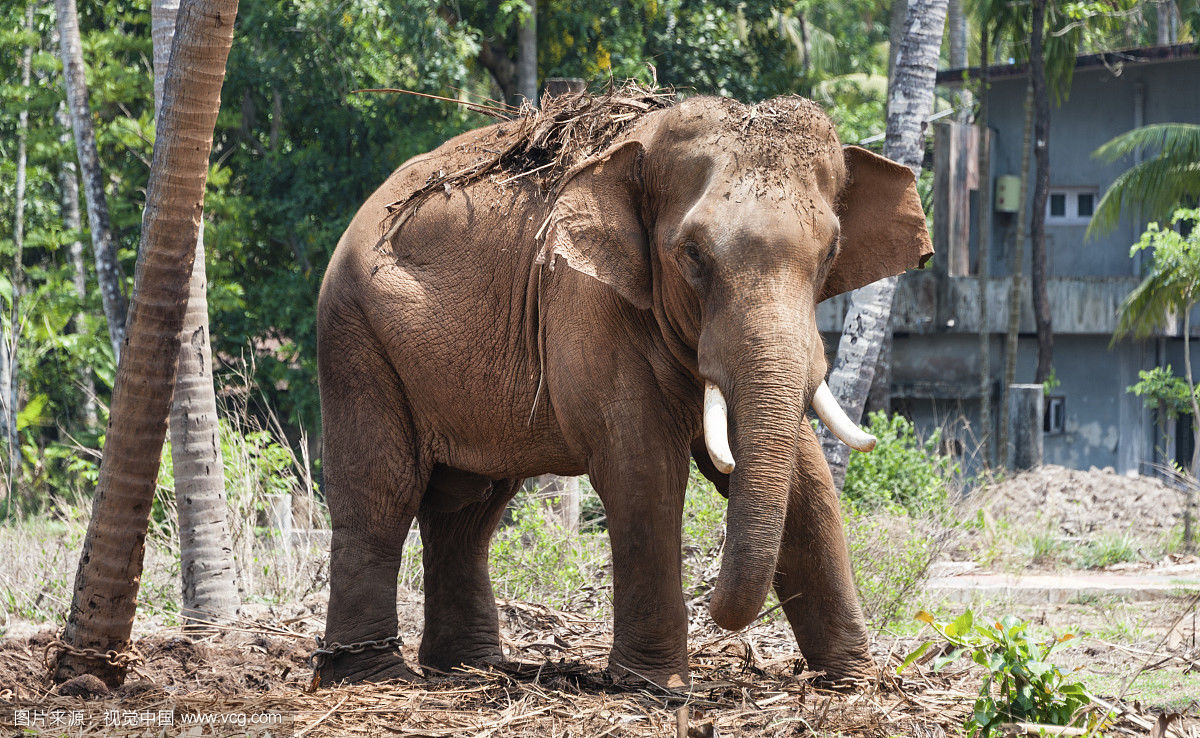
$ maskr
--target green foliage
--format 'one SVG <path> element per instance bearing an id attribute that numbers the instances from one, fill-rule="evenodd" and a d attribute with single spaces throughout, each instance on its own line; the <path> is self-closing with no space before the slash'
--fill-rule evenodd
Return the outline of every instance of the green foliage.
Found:
<path id="1" fill-rule="evenodd" d="M 1096 569 L 1103 568 L 1118 563 L 1135 561 L 1141 558 L 1138 551 L 1139 543 L 1131 537 L 1125 534 L 1113 532 L 1106 532 L 1092 540 L 1087 541 L 1077 554 L 1075 563 L 1082 568 Z"/>
<path id="2" fill-rule="evenodd" d="M 875 449 L 868 454 L 852 453 L 847 468 L 842 494 L 845 527 L 855 579 L 864 611 L 869 620 L 881 628 L 892 622 L 908 598 L 926 578 L 930 564 L 937 557 L 946 541 L 945 519 L 948 508 L 947 489 L 958 470 L 957 463 L 937 450 L 941 434 L 936 433 L 925 441 L 918 440 L 912 422 L 899 415 L 889 416 L 877 411 L 869 416 L 867 428 L 878 440 Z"/>
<path id="3" fill-rule="evenodd" d="M 564 607 L 577 601 L 588 593 L 609 583 L 609 575 L 603 565 L 606 555 L 606 537 L 602 531 L 591 529 L 575 534 L 563 527 L 549 512 L 548 499 L 527 495 L 511 508 L 511 524 L 502 527 L 493 538 L 490 557 L 494 588 L 501 597 L 540 602 L 556 607 Z"/>
<path id="4" fill-rule="evenodd" d="M 1126 388 L 1127 391 L 1143 398 L 1145 407 L 1150 408 L 1161 409 L 1169 419 L 1175 419 L 1180 415 L 1192 412 L 1192 402 L 1200 402 L 1200 397 L 1189 389 L 1186 379 L 1175 375 L 1170 364 L 1164 367 L 1160 366 L 1147 370 L 1139 370 L 1139 382 Z"/>
<path id="5" fill-rule="evenodd" d="M 897 513 L 861 514 L 848 511 L 843 516 L 851 562 L 862 608 L 867 620 L 879 629 L 894 622 L 912 596 L 926 579 L 930 565 L 940 553 L 946 538 L 945 532 L 934 521 L 913 517 L 903 512 Z"/>
<path id="6" fill-rule="evenodd" d="M 1076 635 L 1068 633 L 1040 645 L 1031 640 L 1027 624 L 1012 616 L 1006 616 L 991 624 L 976 620 L 971 610 L 950 622 L 938 622 L 928 612 L 922 611 L 915 617 L 935 631 L 947 645 L 947 651 L 932 660 L 931 665 L 936 672 L 965 655 L 984 670 L 983 681 L 971 715 L 965 720 L 964 729 L 968 736 L 989 736 L 1001 722 L 1026 722 L 1053 725 L 1071 725 L 1078 721 L 1077 713 L 1090 702 L 1083 685 L 1069 680 L 1059 667 L 1049 660 L 1051 655 L 1070 644 Z M 933 641 L 925 641 L 905 658 L 897 671 L 901 672 L 930 651 Z"/>
<path id="7" fill-rule="evenodd" d="M 889 416 L 881 411 L 869 415 L 867 429 L 878 438 L 877 446 L 870 454 L 853 453 L 848 464 L 843 491 L 844 501 L 852 510 L 862 512 L 882 510 L 901 511 L 918 514 L 943 508 L 946 502 L 946 481 L 958 468 L 954 461 L 938 452 L 940 433 L 936 431 L 923 442 L 916 437 L 914 423 L 899 415 Z"/>
<path id="8" fill-rule="evenodd" d="M 1089 224 L 1086 237 L 1090 238 L 1110 231 L 1116 227 L 1122 212 L 1137 206 L 1146 219 L 1165 220 L 1181 205 L 1200 197 L 1200 125 L 1188 123 L 1164 123 L 1144 126 L 1116 136 L 1093 152 L 1093 157 L 1109 163 L 1142 152 L 1158 150 L 1153 156 L 1148 156 L 1119 175 L 1101 197 Z"/>
<path id="9" fill-rule="evenodd" d="M 1055 389 L 1061 385 L 1061 381 L 1057 378 L 1056 373 L 1053 367 L 1051 367 L 1049 374 L 1043 384 L 1043 391 L 1045 395 L 1049 394 Z"/>
<path id="10" fill-rule="evenodd" d="M 1131 334 L 1138 338 L 1144 338 L 1165 327 L 1172 314 L 1187 316 L 1200 297 L 1200 217 L 1200 209 L 1176 209 L 1171 221 L 1172 226 L 1190 226 L 1190 232 L 1186 236 L 1175 230 L 1151 223 L 1130 251 L 1131 258 L 1141 251 L 1150 250 L 1152 257 L 1146 276 L 1121 304 L 1115 339 Z"/>
<path id="11" fill-rule="evenodd" d="M 1035 531 L 1029 534 L 1026 540 L 1030 562 L 1036 565 L 1049 566 L 1054 565 L 1061 559 L 1066 547 L 1053 525 L 1040 530 Z"/>

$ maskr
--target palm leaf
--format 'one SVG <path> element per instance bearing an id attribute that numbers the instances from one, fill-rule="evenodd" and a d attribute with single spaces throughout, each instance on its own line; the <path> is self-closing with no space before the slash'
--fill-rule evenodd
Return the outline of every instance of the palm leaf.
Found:
<path id="1" fill-rule="evenodd" d="M 1172 312 L 1178 304 L 1181 296 L 1176 284 L 1164 283 L 1161 274 L 1153 273 L 1144 278 L 1139 284 L 1122 302 L 1118 311 L 1118 321 L 1113 338 L 1113 342 L 1132 333 L 1137 339 L 1143 339 L 1167 327 Z"/>
<path id="2" fill-rule="evenodd" d="M 1143 217 L 1150 221 L 1166 221 L 1174 210 L 1188 198 L 1200 195 L 1200 160 L 1180 160 L 1173 156 L 1160 156 L 1135 165 L 1118 176 L 1101 197 L 1085 235 L 1087 239 L 1109 232 L 1115 228 L 1123 211 L 1134 206 L 1140 207 Z"/>
<path id="3" fill-rule="evenodd" d="M 1118 135 L 1095 150 L 1092 157 L 1111 163 L 1122 157 L 1140 150 L 1158 150 L 1178 160 L 1191 161 L 1200 160 L 1200 125 L 1187 123 L 1163 123 L 1143 126 Z"/>

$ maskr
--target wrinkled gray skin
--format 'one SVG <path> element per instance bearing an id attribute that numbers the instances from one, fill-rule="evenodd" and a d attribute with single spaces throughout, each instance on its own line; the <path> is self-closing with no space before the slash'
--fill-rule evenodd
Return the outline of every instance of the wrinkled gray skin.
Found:
<path id="1" fill-rule="evenodd" d="M 361 208 L 338 245 L 323 284 L 319 306 L 319 364 L 324 433 L 325 488 L 333 524 L 330 601 L 325 639 L 345 644 L 396 635 L 396 584 L 402 544 L 415 516 L 424 542 L 425 619 L 419 662 L 438 669 L 501 661 L 496 608 L 488 573 L 488 542 L 521 480 L 537 474 L 589 475 L 606 509 L 613 554 L 615 630 L 609 666 L 615 673 L 675 687 L 688 681 L 685 605 L 681 590 L 681 516 L 690 455 L 729 498 L 727 542 L 709 610 L 718 625 L 735 630 L 753 621 L 773 584 L 808 664 L 834 678 L 866 676 L 873 668 L 830 475 L 804 411 L 827 368 L 814 314 L 818 300 L 915 265 L 929 248 L 910 172 L 866 152 L 842 149 L 828 120 L 809 100 L 783 97 L 752 109 L 729 100 L 698 98 L 643 116 L 608 149 L 571 172 L 549 199 L 528 178 L 501 185 L 486 180 L 427 199 L 388 244 L 380 238 L 392 222 L 385 208 L 425 183 L 432 172 L 461 169 L 505 133 L 497 125 L 467 133 L 401 167 Z M 738 466 L 727 478 L 707 460 L 701 436 L 701 393 L 707 379 L 728 398 L 731 447 Z M 336 656 L 321 671 L 322 683 L 412 676 L 399 655 L 384 650 Z"/>

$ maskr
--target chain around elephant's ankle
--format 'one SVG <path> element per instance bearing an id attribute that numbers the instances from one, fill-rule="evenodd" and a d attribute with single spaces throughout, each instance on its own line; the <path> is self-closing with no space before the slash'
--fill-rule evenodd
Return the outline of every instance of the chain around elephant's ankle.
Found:
<path id="1" fill-rule="evenodd" d="M 327 645 L 322 637 L 315 637 L 316 647 L 309 657 L 308 662 L 315 674 L 320 672 L 321 668 L 334 656 L 344 653 L 356 654 L 369 650 L 384 650 L 399 649 L 402 644 L 401 636 L 397 635 L 388 638 L 344 644 L 334 642 Z"/>

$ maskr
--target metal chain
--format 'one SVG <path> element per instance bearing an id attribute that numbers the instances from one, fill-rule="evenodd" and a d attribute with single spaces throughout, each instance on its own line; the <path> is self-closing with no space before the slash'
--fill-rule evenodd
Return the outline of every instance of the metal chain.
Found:
<path id="1" fill-rule="evenodd" d="M 114 650 L 101 651 L 93 648 L 82 648 L 76 647 L 60 639 L 56 639 L 46 646 L 42 660 L 48 669 L 53 668 L 50 659 L 50 651 L 57 649 L 55 661 L 64 653 L 86 658 L 95 661 L 100 661 L 119 669 L 127 669 L 134 664 L 143 663 L 144 660 L 141 655 L 132 649 L 124 652 L 118 652 Z"/>
<path id="2" fill-rule="evenodd" d="M 403 644 L 399 635 L 382 639 L 345 644 L 333 643 L 327 645 L 321 637 L 316 638 L 316 646 L 309 658 L 309 666 L 317 673 L 333 656 L 344 653 L 357 654 L 369 650 L 388 650 L 399 647 Z"/>

